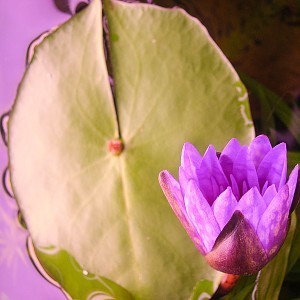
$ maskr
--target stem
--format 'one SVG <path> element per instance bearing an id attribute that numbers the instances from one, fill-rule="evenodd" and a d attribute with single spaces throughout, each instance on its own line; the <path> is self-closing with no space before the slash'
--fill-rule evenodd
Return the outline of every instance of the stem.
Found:
<path id="1" fill-rule="evenodd" d="M 214 300 L 219 299 L 226 295 L 233 290 L 233 289 L 237 282 L 240 277 L 240 275 L 228 274 L 225 273 L 219 285 L 219 286 L 213 295 L 212 294 L 211 300 Z"/>

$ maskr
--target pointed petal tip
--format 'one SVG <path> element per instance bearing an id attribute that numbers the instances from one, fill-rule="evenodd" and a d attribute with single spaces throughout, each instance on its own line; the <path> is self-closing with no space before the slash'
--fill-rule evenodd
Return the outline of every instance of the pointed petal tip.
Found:
<path id="1" fill-rule="evenodd" d="M 287 182 L 287 183 L 289 186 L 293 184 L 299 180 L 300 172 L 299 163 L 298 165 L 297 163 L 291 172 L 289 176 L 289 178 Z"/>
<path id="2" fill-rule="evenodd" d="M 258 198 L 262 197 L 261 193 L 260 192 L 256 186 L 252 187 L 251 187 L 247 192 L 242 195 L 240 200 L 239 201 L 240 203 L 242 199 L 248 197 L 253 197 L 251 198 L 260 197 Z"/>
<path id="3" fill-rule="evenodd" d="M 242 146 L 240 142 L 237 138 L 233 137 L 235 138 L 231 138 L 228 142 L 224 147 L 222 151 L 222 152 L 226 149 L 232 149 L 231 151 L 233 150 L 238 151 L 241 146 Z"/>
<path id="4" fill-rule="evenodd" d="M 253 187 L 246 193 L 245 193 L 238 203 L 237 208 L 238 209 L 243 213 L 245 218 L 252 226 L 255 231 L 261 217 L 266 209 L 266 205 L 257 187 Z"/>
<path id="5" fill-rule="evenodd" d="M 278 149 L 278 151 L 282 151 L 286 153 L 287 151 L 286 143 L 284 142 L 283 142 L 279 144 L 274 147 L 273 149 Z"/>
<path id="6" fill-rule="evenodd" d="M 232 194 L 232 190 L 231 186 L 228 186 L 223 193 L 227 192 L 225 193 L 227 194 Z"/>
<path id="7" fill-rule="evenodd" d="M 239 275 L 249 275 L 257 272 L 269 261 L 265 251 L 252 227 L 247 221 L 239 210 L 236 210 L 231 218 L 219 235 L 213 247 L 212 251 L 208 253 L 205 257 L 210 265 L 214 268 L 222 272 Z"/>
<path id="8" fill-rule="evenodd" d="M 294 176 L 296 176 L 299 180 L 300 172 L 300 164 L 296 164 L 292 171 L 291 172 L 289 176 L 289 180 Z"/>
<path id="9" fill-rule="evenodd" d="M 257 136 L 252 140 L 252 142 L 255 141 L 266 142 L 270 144 L 270 141 L 267 135 L 263 134 L 261 134 Z"/>
<path id="10" fill-rule="evenodd" d="M 170 186 L 177 185 L 179 186 L 179 184 L 175 178 L 174 180 L 174 178 L 169 171 L 165 170 L 164 170 L 160 172 L 158 178 L 159 183 L 164 192 L 169 189 L 173 187 Z"/>
<path id="11" fill-rule="evenodd" d="M 216 219 L 219 225 L 221 230 L 222 230 L 231 218 L 233 214 L 236 209 L 237 203 L 236 199 L 230 187 L 227 188 L 227 189 L 220 194 L 214 202 L 212 206 L 212 209 L 214 213 Z"/>
<path id="12" fill-rule="evenodd" d="M 166 181 L 170 174 L 167 170 L 164 170 L 160 172 L 158 176 L 158 178 L 160 185 L 165 184 Z"/>
<path id="13" fill-rule="evenodd" d="M 207 153 L 211 152 L 216 153 L 216 149 L 215 149 L 214 145 L 210 144 L 210 146 L 209 144 L 206 150 L 204 155 Z"/>
<path id="14" fill-rule="evenodd" d="M 294 168 L 290 175 L 289 179 L 287 184 L 289 185 L 289 182 L 294 181 L 295 181 L 294 196 L 293 194 L 291 202 L 292 201 L 290 209 L 290 213 L 292 213 L 297 207 L 300 201 L 300 167 L 298 163 Z"/>
<path id="15" fill-rule="evenodd" d="M 214 147 L 215 146 L 209 145 L 204 155 L 198 173 L 197 171 L 197 176 L 199 187 L 203 194 L 211 205 L 220 194 L 220 192 L 223 192 L 223 188 L 228 186 L 228 181 L 225 175 L 221 166 Z M 220 187 L 223 187 L 221 191 Z"/>
<path id="16" fill-rule="evenodd" d="M 228 143 L 226 144 L 233 143 L 237 145 L 240 145 L 241 147 L 241 145 L 238 139 L 234 137 L 235 138 L 230 139 Z"/>
<path id="17" fill-rule="evenodd" d="M 230 236 L 240 224 L 241 222 L 245 220 L 245 218 L 243 214 L 240 210 L 235 210 L 232 216 L 221 232 L 221 233 L 217 239 L 213 247 L 213 249 L 218 248 L 220 244 Z"/>
<path id="18" fill-rule="evenodd" d="M 189 142 L 185 142 L 182 147 L 181 156 L 181 161 L 183 157 L 187 150 L 188 149 L 192 146 L 194 146 Z"/>
<path id="19" fill-rule="evenodd" d="M 286 181 L 287 161 L 287 152 L 285 143 L 280 143 L 268 152 L 261 161 L 257 169 L 257 174 L 261 188 L 268 179 L 269 185 L 275 184 L 276 188 L 278 189 L 284 185 Z"/>
<path id="20" fill-rule="evenodd" d="M 185 142 L 182 149 L 181 156 L 181 166 L 185 168 L 190 168 L 192 164 L 193 165 L 198 169 L 201 162 L 202 157 L 198 150 L 193 144 L 189 142 Z"/>
<path id="21" fill-rule="evenodd" d="M 187 142 L 184 143 L 183 146 L 182 150 L 186 150 L 190 148 L 196 149 L 196 148 L 192 143 L 187 141 Z"/>
<path id="22" fill-rule="evenodd" d="M 166 176 L 165 175 L 165 174 L 169 174 L 169 171 L 167 170 L 163 170 L 159 172 L 159 178 Z"/>
<path id="23" fill-rule="evenodd" d="M 277 194 L 278 193 L 276 188 L 275 185 L 276 184 L 271 184 L 273 185 L 269 186 L 262 191 L 263 199 L 266 205 L 267 208 L 268 206 L 272 201 Z"/>
<path id="24" fill-rule="evenodd" d="M 231 186 L 229 186 L 219 195 L 223 195 L 222 194 L 226 197 L 233 197 L 236 201 L 236 198 L 232 190 Z"/>
<path id="25" fill-rule="evenodd" d="M 214 154 L 217 156 L 217 153 L 214 146 L 210 144 L 206 149 L 203 155 L 203 159 L 206 158 L 211 155 Z"/>

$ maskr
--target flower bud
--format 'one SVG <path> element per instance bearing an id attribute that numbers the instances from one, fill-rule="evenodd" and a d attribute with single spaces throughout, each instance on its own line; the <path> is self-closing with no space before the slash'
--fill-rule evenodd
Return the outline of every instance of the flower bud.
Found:
<path id="1" fill-rule="evenodd" d="M 262 268 L 277 254 L 285 239 L 289 228 L 290 214 L 299 201 L 299 195 L 294 196 L 297 187 L 296 195 L 299 193 L 299 168 L 297 164 L 286 182 L 287 162 L 286 144 L 282 143 L 272 148 L 269 140 L 266 136 L 262 135 L 255 138 L 249 146 L 243 146 L 235 139 L 230 140 L 218 157 L 215 150 L 211 144 L 202 157 L 195 147 L 189 143 L 185 143 L 182 151 L 181 162 L 179 169 L 179 178 L 177 182 L 168 171 L 162 171 L 159 176 L 160 185 L 173 210 L 197 248 L 205 257 L 208 262 L 213 268 L 226 273 L 241 275 L 252 274 L 257 272 Z"/>

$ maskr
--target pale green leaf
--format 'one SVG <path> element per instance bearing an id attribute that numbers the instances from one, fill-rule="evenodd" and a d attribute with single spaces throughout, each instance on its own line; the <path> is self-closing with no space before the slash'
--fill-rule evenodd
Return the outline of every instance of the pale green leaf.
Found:
<path id="1" fill-rule="evenodd" d="M 115 2 L 108 3 L 105 9 L 109 21 L 111 62 L 113 70 L 116 108 L 112 96 L 103 52 L 100 2 L 94 0 L 88 7 L 44 40 L 38 49 L 20 86 L 18 95 L 9 124 L 9 144 L 10 166 L 14 191 L 35 244 L 40 251 L 53 247 L 67 253 L 61 261 L 58 275 L 51 266 L 56 258 L 49 255 L 39 255 L 47 269 L 76 300 L 86 283 L 79 278 L 68 284 L 61 278 L 70 278 L 72 271 L 64 266 L 69 257 L 73 257 L 83 271 L 117 282 L 110 296 L 124 290 L 119 285 L 125 288 L 137 299 L 186 299 L 191 293 L 195 283 L 202 279 L 218 281 L 218 272 L 211 269 L 197 251 L 171 210 L 158 185 L 157 178 L 159 171 L 168 169 L 175 173 L 178 167 L 182 144 L 186 141 L 192 142 L 202 150 L 210 143 L 214 143 L 219 151 L 232 137 L 237 137 L 244 143 L 249 143 L 254 134 L 246 91 L 232 67 L 211 39 L 202 25 L 179 9 L 165 10 L 152 5 L 130 4 Z M 119 156 L 113 156 L 107 149 L 108 141 L 118 137 L 119 126 L 126 150 Z M 120 121 L 117 125 L 116 110 Z M 100 288 L 95 282 L 95 290 Z"/>

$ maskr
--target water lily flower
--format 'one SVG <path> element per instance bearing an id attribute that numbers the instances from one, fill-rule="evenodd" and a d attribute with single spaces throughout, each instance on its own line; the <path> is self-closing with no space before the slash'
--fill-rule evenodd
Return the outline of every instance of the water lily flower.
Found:
<path id="1" fill-rule="evenodd" d="M 287 155 L 285 142 L 272 148 L 268 136 L 260 135 L 253 140 L 249 146 L 241 145 L 237 139 L 231 139 L 218 157 L 214 147 L 210 145 L 202 157 L 195 147 L 189 143 L 184 143 L 179 170 L 179 178 L 177 182 L 168 171 L 162 171 L 159 176 L 160 185 L 173 210 L 197 248 L 201 252 L 212 267 L 220 271 L 231 274 L 254 274 L 264 266 L 277 254 L 285 239 L 289 228 L 290 214 L 298 200 L 294 196 L 296 187 L 299 183 L 299 168 L 297 164 L 286 182 L 287 164 Z"/>

